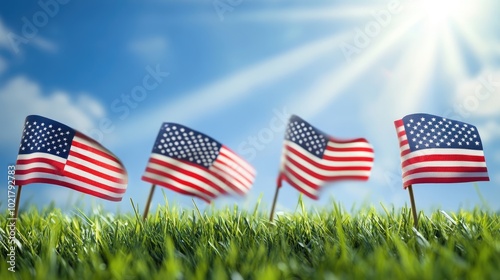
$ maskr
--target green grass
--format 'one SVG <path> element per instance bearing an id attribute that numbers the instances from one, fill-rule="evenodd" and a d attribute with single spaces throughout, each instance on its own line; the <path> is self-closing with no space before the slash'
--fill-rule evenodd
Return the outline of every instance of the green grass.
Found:
<path id="1" fill-rule="evenodd" d="M 419 231 L 414 231 L 410 208 L 387 210 L 381 214 L 371 207 L 350 215 L 336 203 L 329 209 L 305 211 L 300 202 L 298 212 L 278 216 L 273 223 L 269 223 L 267 214 L 256 211 L 243 211 L 237 207 L 220 210 L 208 210 L 202 213 L 197 210 L 184 210 L 174 206 L 161 207 L 144 222 L 138 214 L 114 216 L 106 213 L 87 215 L 80 213 L 68 216 L 56 209 L 22 211 L 18 224 L 18 243 L 15 273 L 7 271 L 7 214 L 0 215 L 1 233 L 0 279 L 233 279 L 499 279 L 500 275 L 500 214 L 479 210 L 451 213 L 449 217 L 438 211 L 426 216 L 420 212 Z"/>

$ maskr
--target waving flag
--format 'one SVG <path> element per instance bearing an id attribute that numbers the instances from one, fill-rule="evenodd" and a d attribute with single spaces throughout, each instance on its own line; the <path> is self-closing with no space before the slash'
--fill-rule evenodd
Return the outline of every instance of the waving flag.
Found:
<path id="1" fill-rule="evenodd" d="M 172 123 L 163 123 L 160 129 L 142 180 L 158 185 L 163 186 L 180 193 L 197 197 L 209 202 L 221 194 L 237 194 L 244 195 L 250 188 L 253 183 L 255 176 L 254 168 L 228 148 L 210 137 L 181 125 Z"/>
<path id="2" fill-rule="evenodd" d="M 33 183 L 43 183 L 59 185 L 101 198 L 113 201 L 121 201 L 127 187 L 127 173 L 121 162 L 110 152 L 95 141 L 79 132 L 63 124 L 41 116 L 29 115 L 26 119 L 20 147 L 16 164 L 15 178 L 18 185 L 25 185 Z"/>
<path id="3" fill-rule="evenodd" d="M 372 147 L 367 140 L 361 138 L 349 140 L 342 140 L 336 139 L 318 130 L 308 123 L 295 115 L 290 118 L 285 137 L 280 178 L 284 179 L 291 185 L 306 195 L 314 199 L 318 199 L 319 188 L 326 182 L 330 181 L 347 180 L 368 180 L 374 160 L 374 152 Z"/>
<path id="4" fill-rule="evenodd" d="M 453 183 L 479 181 L 489 181 L 482 143 L 477 128 L 473 125 L 428 114 L 412 114 L 395 121 L 400 146 L 403 176 L 403 184 L 405 188 L 412 184 L 425 183 Z"/>

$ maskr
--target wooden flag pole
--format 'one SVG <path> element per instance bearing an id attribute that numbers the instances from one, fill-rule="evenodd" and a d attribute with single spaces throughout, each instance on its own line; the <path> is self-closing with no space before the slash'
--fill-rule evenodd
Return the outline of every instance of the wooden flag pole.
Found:
<path id="1" fill-rule="evenodd" d="M 149 210 L 152 199 L 156 185 L 154 184 L 152 184 L 148 199 L 145 207 L 143 217 L 143 221 L 145 221 L 147 217 Z"/>
<path id="2" fill-rule="evenodd" d="M 281 189 L 282 183 L 282 178 L 281 174 L 280 174 L 277 181 L 277 185 L 275 194 L 271 210 L 270 218 L 270 222 L 274 221 L 273 220 L 275 209 L 279 192 L 280 187 Z"/>
<path id="3" fill-rule="evenodd" d="M 20 199 L 22 187 L 22 185 L 19 185 L 18 188 L 16 195 L 15 206 L 14 219 L 17 219 L 20 205 Z"/>
<path id="4" fill-rule="evenodd" d="M 417 228 L 418 226 L 418 217 L 415 203 L 414 196 L 413 192 L 412 185 L 410 185 L 408 186 L 408 190 L 409 192 L 411 205 L 414 222 L 414 227 Z"/>

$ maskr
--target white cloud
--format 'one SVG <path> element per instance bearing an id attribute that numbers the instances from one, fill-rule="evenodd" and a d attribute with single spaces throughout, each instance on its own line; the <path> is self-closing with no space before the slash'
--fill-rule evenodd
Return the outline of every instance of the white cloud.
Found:
<path id="1" fill-rule="evenodd" d="M 490 116 L 496 116 L 500 115 L 500 111 L 498 108 L 498 104 L 500 104 L 500 71 L 484 70 L 481 74 L 460 84 L 457 88 L 457 91 L 455 97 L 455 104 L 462 109 L 462 113 L 466 118 L 470 115 L 483 116 L 487 117 Z"/>
<path id="2" fill-rule="evenodd" d="M 103 107 L 95 100 L 85 94 L 81 94 L 76 99 L 65 92 L 59 91 L 46 95 L 42 91 L 37 83 L 31 81 L 24 77 L 16 77 L 7 82 L 0 90 L 0 117 L 4 120 L 1 124 L 1 131 L 8 132 L 0 134 L 0 142 L 4 145 L 9 145 L 14 143 L 20 139 L 20 133 L 25 117 L 32 114 L 36 114 L 57 120 L 83 132 L 93 127 L 97 118 L 104 117 L 105 111 Z"/>
<path id="3" fill-rule="evenodd" d="M 495 121 L 491 120 L 483 124 L 478 125 L 477 124 L 481 139 L 483 143 L 493 143 L 498 142 L 498 141 L 500 137 L 500 124 Z"/>
<path id="4" fill-rule="evenodd" d="M 156 37 L 151 37 L 133 41 L 128 44 L 128 50 L 147 61 L 156 61 L 163 58 L 166 55 L 168 44 L 166 39 L 157 35 Z"/>

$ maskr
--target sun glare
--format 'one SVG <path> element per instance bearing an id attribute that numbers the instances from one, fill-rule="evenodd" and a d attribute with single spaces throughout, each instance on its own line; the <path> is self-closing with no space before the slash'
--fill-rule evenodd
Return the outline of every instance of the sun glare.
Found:
<path id="1" fill-rule="evenodd" d="M 423 10 L 429 21 L 434 27 L 446 24 L 451 20 L 459 19 L 467 16 L 473 7 L 472 1 L 462 0 L 423 0 L 422 2 Z"/>

